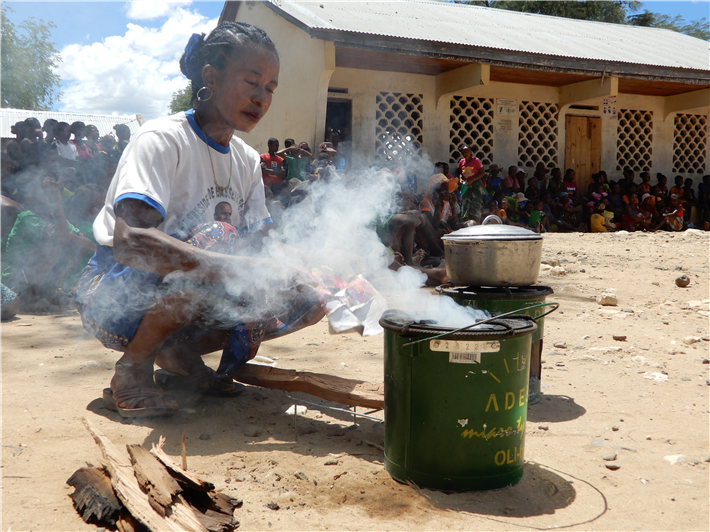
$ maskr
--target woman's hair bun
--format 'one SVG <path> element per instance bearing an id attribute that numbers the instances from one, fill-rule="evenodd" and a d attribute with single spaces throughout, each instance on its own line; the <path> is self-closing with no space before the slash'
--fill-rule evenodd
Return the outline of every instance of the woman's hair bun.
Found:
<path id="1" fill-rule="evenodd" d="M 197 81 L 201 79 L 203 63 L 201 60 L 201 53 L 205 37 L 205 33 L 199 34 L 193 33 L 188 42 L 180 61 L 180 67 L 183 74 L 192 81 Z"/>

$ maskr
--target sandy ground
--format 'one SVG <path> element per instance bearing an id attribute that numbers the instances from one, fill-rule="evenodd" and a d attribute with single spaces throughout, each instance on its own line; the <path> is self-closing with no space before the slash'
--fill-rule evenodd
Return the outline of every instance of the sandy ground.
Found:
<path id="1" fill-rule="evenodd" d="M 517 486 L 503 490 L 449 495 L 396 483 L 383 468 L 383 427 L 378 422 L 311 407 L 296 421 L 283 413 L 295 401 L 281 392 L 249 387 L 238 399 L 181 398 L 182 411 L 173 418 L 127 422 L 101 406 L 100 391 L 108 384 L 116 357 L 85 332 L 75 311 L 62 316 L 23 316 L 2 326 L 2 530 L 70 531 L 95 530 L 75 513 L 65 481 L 86 462 L 97 464 L 101 454 L 80 421 L 86 416 L 117 444 L 139 443 L 149 448 L 161 435 L 167 437 L 166 452 L 179 456 L 181 433 L 186 432 L 189 468 L 207 476 L 222 490 L 245 501 L 237 513 L 242 530 L 505 530 L 562 528 L 581 530 L 708 530 L 710 520 L 708 504 L 709 352 L 708 233 L 690 231 L 680 234 L 545 235 L 543 261 L 560 260 L 560 268 L 544 265 L 539 282 L 553 287 L 561 309 L 546 319 L 541 403 L 529 407 L 525 447 L 525 475 Z M 304 332 L 264 344 L 260 354 L 276 360 L 279 367 L 310 370 L 377 382 L 383 379 L 383 336 L 330 335 L 325 321 Z M 617 294 L 617 307 L 599 307 L 594 298 L 605 290 Z M 608 470 L 602 457 L 616 452 L 619 470 Z M 692 279 L 689 288 L 677 288 L 673 280 L 683 272 Z M 207 357 L 210 365 L 218 364 L 217 354 Z M 627 341 L 614 341 L 612 335 L 627 335 Z M 673 465 L 667 457 L 682 454 Z M 275 501 L 278 511 L 264 507 Z"/>

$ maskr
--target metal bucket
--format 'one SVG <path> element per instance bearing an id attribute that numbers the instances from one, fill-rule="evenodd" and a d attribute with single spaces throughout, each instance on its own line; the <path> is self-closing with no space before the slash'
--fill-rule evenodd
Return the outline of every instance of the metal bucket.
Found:
<path id="1" fill-rule="evenodd" d="M 485 310 L 494 315 L 514 311 L 540 303 L 544 303 L 547 296 L 554 293 L 553 288 L 546 286 L 538 286 L 499 288 L 495 288 L 468 286 L 455 286 L 451 284 L 445 284 L 436 288 L 437 292 L 452 298 L 460 305 Z M 547 311 L 543 308 L 537 308 L 520 312 L 537 319 L 538 329 L 532 336 L 529 383 L 529 404 L 535 404 L 541 402 L 541 359 L 544 335 L 544 317 L 539 318 Z"/>
<path id="2" fill-rule="evenodd" d="M 385 331 L 385 469 L 397 480 L 443 491 L 462 491 L 496 489 L 514 485 L 522 479 L 524 442 L 528 395 L 528 368 L 530 356 L 530 337 L 537 329 L 535 321 L 526 315 L 491 321 L 492 328 L 481 331 L 479 327 L 434 339 L 429 338 L 452 330 L 418 322 L 402 311 L 389 310 L 379 322 Z M 424 340 L 409 346 L 415 340 Z"/>

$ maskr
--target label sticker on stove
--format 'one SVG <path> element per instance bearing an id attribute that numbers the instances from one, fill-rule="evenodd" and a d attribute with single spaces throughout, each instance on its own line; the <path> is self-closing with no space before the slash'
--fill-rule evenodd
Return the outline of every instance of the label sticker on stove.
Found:
<path id="1" fill-rule="evenodd" d="M 430 350 L 437 352 L 449 352 L 449 363 L 480 363 L 480 359 L 481 353 L 495 353 L 500 351 L 500 345 L 499 341 L 487 341 L 483 342 L 477 341 L 466 341 L 444 340 L 437 339 L 430 341 Z"/>
<path id="2" fill-rule="evenodd" d="M 471 364 L 476 363 L 480 363 L 481 353 L 451 352 L 449 354 L 449 363 Z"/>

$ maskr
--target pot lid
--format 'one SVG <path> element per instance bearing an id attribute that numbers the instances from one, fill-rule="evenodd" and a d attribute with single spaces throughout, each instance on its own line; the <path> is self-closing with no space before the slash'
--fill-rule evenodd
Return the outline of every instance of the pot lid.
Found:
<path id="1" fill-rule="evenodd" d="M 443 236 L 441 240 L 459 242 L 463 241 L 486 240 L 490 241 L 499 240 L 511 241 L 514 240 L 539 240 L 543 238 L 540 234 L 528 229 L 521 227 L 508 225 L 494 224 L 487 224 L 463 228 Z"/>
<path id="2" fill-rule="evenodd" d="M 435 288 L 438 293 L 450 296 L 455 299 L 460 298 L 466 300 L 524 300 L 545 297 L 554 293 L 553 289 L 549 286 L 537 285 L 533 285 L 521 287 L 489 287 L 457 285 L 450 283 L 446 283 Z"/>
<path id="3" fill-rule="evenodd" d="M 384 312 L 379 322 L 382 327 L 386 330 L 405 337 L 430 337 L 445 333 L 451 333 L 446 338 L 452 340 L 485 340 L 511 338 L 533 333 L 537 330 L 536 320 L 529 316 L 521 315 L 505 318 L 497 318 L 487 323 L 476 326 L 464 331 L 454 332 L 456 329 L 439 325 L 436 319 L 421 319 L 421 316 L 416 316 L 400 310 L 392 309 Z"/>

